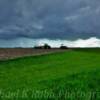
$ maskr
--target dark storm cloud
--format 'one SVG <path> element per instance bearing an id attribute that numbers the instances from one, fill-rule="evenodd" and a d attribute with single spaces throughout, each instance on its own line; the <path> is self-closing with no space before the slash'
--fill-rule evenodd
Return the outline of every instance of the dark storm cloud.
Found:
<path id="1" fill-rule="evenodd" d="M 99 3 L 100 5 L 100 0 L 0 0 L 0 39 L 13 39 L 22 37 L 29 38 L 42 38 L 57 39 L 55 38 L 64 39 L 72 39 L 83 38 L 96 37 L 100 37 L 100 8 Z"/>

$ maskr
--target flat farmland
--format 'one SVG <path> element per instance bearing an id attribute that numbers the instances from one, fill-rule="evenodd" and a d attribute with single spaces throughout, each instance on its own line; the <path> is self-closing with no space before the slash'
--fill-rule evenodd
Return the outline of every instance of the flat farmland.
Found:
<path id="1" fill-rule="evenodd" d="M 17 57 L 30 56 L 38 55 L 51 53 L 64 51 L 65 50 L 57 49 L 40 49 L 26 48 L 0 48 L 0 60 L 3 59 L 12 59 Z"/>
<path id="2" fill-rule="evenodd" d="M 91 48 L 85 49 L 81 49 L 77 49 L 65 50 L 65 51 L 61 49 L 50 49 L 46 50 L 40 49 L 42 50 L 32 49 L 1 49 L 1 54 L 5 53 L 4 58 L 9 57 L 7 58 L 13 57 L 14 59 L 1 60 L 0 63 L 0 100 L 100 100 L 100 50 L 99 48 L 89 49 Z M 25 56 L 28 55 L 28 57 L 22 57 L 23 56 Z M 18 57 L 21 56 L 21 57 L 22 58 L 15 58 Z M 39 56 L 34 56 L 34 55 L 38 55 Z M 7 52 L 10 54 L 6 54 Z M 2 56 L 1 59 L 3 58 Z"/>

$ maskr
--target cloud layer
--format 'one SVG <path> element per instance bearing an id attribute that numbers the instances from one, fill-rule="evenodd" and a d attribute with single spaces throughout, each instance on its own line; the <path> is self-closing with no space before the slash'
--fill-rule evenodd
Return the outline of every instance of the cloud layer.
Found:
<path id="1" fill-rule="evenodd" d="M 83 40 L 85 39 L 72 40 L 74 41 L 68 40 L 58 40 L 60 39 L 56 40 L 44 39 L 33 39 L 23 38 L 11 40 L 0 40 L 0 47 L 31 47 L 44 45 L 46 43 L 50 45 L 52 47 L 60 47 L 61 45 L 62 44 L 69 47 L 83 47 L 81 48 L 88 47 L 100 47 L 100 39 L 95 38 L 97 37 L 93 37 L 91 38 Z"/>
<path id="2" fill-rule="evenodd" d="M 7 38 L 8 40 L 13 39 L 28 38 L 37 39 L 41 38 L 56 39 L 65 39 L 75 40 L 79 38 L 86 39 L 86 38 L 95 37 L 100 38 L 100 0 L 0 0 L 0 39 L 6 40 Z"/>
<path id="3" fill-rule="evenodd" d="M 94 37 L 91 38 L 83 40 L 85 39 L 83 39 L 73 40 L 75 41 L 68 40 L 70 41 L 66 40 L 48 40 L 46 39 L 42 40 L 38 40 L 40 41 L 36 44 L 41 45 L 42 45 L 46 43 L 52 46 L 53 47 L 60 47 L 61 45 L 62 44 L 69 47 L 84 47 L 82 48 L 87 47 L 100 47 L 100 39 L 98 39 Z"/>

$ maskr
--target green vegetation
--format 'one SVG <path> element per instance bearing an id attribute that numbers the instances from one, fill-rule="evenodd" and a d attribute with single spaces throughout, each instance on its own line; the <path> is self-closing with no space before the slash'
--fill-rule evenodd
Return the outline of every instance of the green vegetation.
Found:
<path id="1" fill-rule="evenodd" d="M 0 100 L 100 100 L 100 51 L 96 49 L 91 50 L 89 49 L 85 50 L 77 49 L 75 50 L 69 50 L 69 51 L 50 54 L 38 56 L 27 57 L 4 61 L 0 61 L 0 95 L 1 99 Z"/>

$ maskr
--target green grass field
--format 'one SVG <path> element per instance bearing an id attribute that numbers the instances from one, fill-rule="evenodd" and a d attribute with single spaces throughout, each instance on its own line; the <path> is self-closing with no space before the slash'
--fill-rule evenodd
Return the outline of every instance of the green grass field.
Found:
<path id="1" fill-rule="evenodd" d="M 0 100 L 100 100 L 100 49 L 92 49 L 94 50 L 86 49 L 78 49 L 74 50 L 70 50 L 65 52 L 49 54 L 45 55 L 28 57 L 18 58 L 11 60 L 4 61 L 0 61 Z"/>

